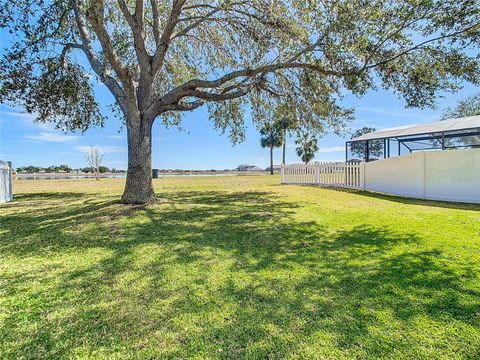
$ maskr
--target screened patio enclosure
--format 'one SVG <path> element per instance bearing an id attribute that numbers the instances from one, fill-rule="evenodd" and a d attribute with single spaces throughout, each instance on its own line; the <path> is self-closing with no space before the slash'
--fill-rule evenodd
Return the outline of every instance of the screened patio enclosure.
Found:
<path id="1" fill-rule="evenodd" d="M 363 135 L 346 142 L 346 161 L 371 161 L 409 154 L 417 151 L 426 150 L 446 150 L 457 149 L 480 148 L 480 115 L 477 116 L 449 119 L 426 124 L 418 124 L 394 128 L 380 130 Z"/>

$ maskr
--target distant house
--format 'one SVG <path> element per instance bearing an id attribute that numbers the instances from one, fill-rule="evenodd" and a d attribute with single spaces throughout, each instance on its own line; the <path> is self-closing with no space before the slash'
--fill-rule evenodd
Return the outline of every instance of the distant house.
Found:
<path id="1" fill-rule="evenodd" d="M 273 165 L 273 171 L 280 171 L 281 167 L 281 165 Z M 266 168 L 265 167 L 265 171 L 270 171 L 270 166 Z"/>
<path id="2" fill-rule="evenodd" d="M 264 170 L 255 165 L 253 165 L 241 164 L 243 165 L 239 165 L 236 169 L 233 170 L 238 171 L 262 171 Z"/>

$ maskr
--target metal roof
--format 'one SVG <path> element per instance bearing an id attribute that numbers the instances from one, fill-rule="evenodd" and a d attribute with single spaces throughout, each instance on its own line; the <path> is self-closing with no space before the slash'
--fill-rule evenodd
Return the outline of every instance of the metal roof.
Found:
<path id="1" fill-rule="evenodd" d="M 426 134 L 448 132 L 460 130 L 466 130 L 478 128 L 480 131 L 480 115 L 458 118 L 444 120 L 423 124 L 416 124 L 400 127 L 385 129 L 369 133 L 350 140 L 351 141 L 360 141 L 377 139 L 392 138 Z"/>

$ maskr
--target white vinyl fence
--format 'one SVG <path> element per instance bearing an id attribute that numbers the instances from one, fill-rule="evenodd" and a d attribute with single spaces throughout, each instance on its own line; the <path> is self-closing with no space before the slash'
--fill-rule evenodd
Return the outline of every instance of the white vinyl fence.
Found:
<path id="1" fill-rule="evenodd" d="M 364 189 L 368 191 L 425 199 L 473 203 L 480 203 L 480 149 L 462 149 L 439 151 L 421 151 L 406 155 L 367 163 L 365 167 Z"/>
<path id="2" fill-rule="evenodd" d="M 12 170 L 10 165 L 6 162 L 0 161 L 0 203 L 8 202 L 13 200 L 12 181 Z"/>
<path id="3" fill-rule="evenodd" d="M 402 156 L 369 162 L 329 163 L 323 163 L 283 165 L 281 169 L 281 180 L 283 184 L 308 184 L 357 189 L 381 193 L 424 199 L 474 203 L 480 203 L 480 149 L 459 149 L 455 150 L 435 151 L 421 151 Z"/>
<path id="4" fill-rule="evenodd" d="M 316 163 L 306 165 L 302 164 L 282 165 L 281 172 L 281 178 L 282 184 L 311 184 L 325 186 L 343 187 L 345 188 L 360 189 L 362 185 L 364 162 L 351 162 L 347 163 L 337 162 L 314 162 Z"/>

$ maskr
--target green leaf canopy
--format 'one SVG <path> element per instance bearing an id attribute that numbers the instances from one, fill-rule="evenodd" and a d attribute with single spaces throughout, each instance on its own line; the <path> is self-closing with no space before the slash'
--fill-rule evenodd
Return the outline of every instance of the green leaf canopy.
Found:
<path id="1" fill-rule="evenodd" d="M 2 101 L 22 105 L 28 112 L 37 113 L 37 121 L 52 121 L 65 130 L 85 130 L 92 126 L 102 125 L 104 121 L 92 90 L 92 83 L 96 78 L 107 86 L 128 126 L 143 121 L 149 124 L 159 117 L 167 125 L 180 125 L 182 113 L 207 104 L 211 119 L 220 131 L 229 131 L 233 142 L 243 139 L 245 114 L 249 108 L 254 121 L 260 124 L 270 117 L 272 109 L 280 103 L 288 105 L 305 127 L 342 132 L 352 112 L 341 107 L 339 101 L 346 92 L 361 95 L 370 89 L 381 87 L 391 90 L 406 101 L 407 106 L 432 106 L 439 91 L 457 90 L 462 81 L 479 82 L 480 7 L 478 0 L 368 0 L 321 1 L 265 0 L 114 0 L 9 0 L 0 2 L 0 26 L 9 30 L 14 40 L 1 58 L 0 97 Z"/>

